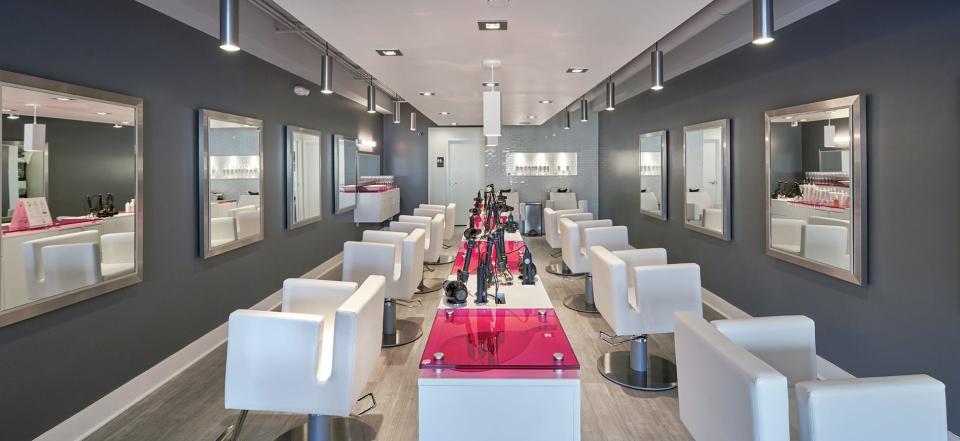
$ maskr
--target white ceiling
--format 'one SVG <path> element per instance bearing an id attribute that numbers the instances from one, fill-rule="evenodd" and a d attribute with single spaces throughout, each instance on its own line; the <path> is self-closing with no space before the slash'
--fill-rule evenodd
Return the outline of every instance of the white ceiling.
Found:
<path id="1" fill-rule="evenodd" d="M 36 104 L 38 117 L 54 118 L 111 124 L 122 123 L 128 125 L 134 122 L 135 109 L 131 107 L 101 102 L 68 95 L 38 91 L 7 86 L 3 86 L 0 90 L 2 113 L 19 115 L 24 118 L 32 117 L 34 108 L 26 104 Z M 69 97 L 70 101 L 62 101 L 57 98 L 65 99 Z"/>
<path id="2" fill-rule="evenodd" d="M 278 4 L 377 78 L 394 89 L 438 124 L 482 125 L 481 82 L 489 80 L 491 72 L 480 65 L 483 59 L 501 59 L 504 66 L 496 71 L 496 79 L 503 87 L 503 124 L 541 123 L 596 85 L 708 4 L 710 0 L 495 0 L 489 3 L 510 5 L 496 7 L 483 0 L 380 0 L 350 1 L 274 0 Z M 508 31 L 478 31 L 477 20 L 508 20 Z M 380 57 L 374 49 L 395 49 L 402 50 L 404 57 Z M 585 67 L 591 70 L 586 74 L 566 74 L 567 67 Z M 422 97 L 420 91 L 436 92 L 436 96 Z M 539 104 L 538 100 L 552 100 L 552 104 Z M 445 117 L 439 112 L 451 112 Z"/>

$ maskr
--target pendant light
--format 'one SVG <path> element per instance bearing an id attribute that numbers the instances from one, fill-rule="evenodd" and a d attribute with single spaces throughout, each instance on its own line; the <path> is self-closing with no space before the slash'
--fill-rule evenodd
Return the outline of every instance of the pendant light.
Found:
<path id="1" fill-rule="evenodd" d="M 564 112 L 563 117 L 564 121 L 564 125 L 563 129 L 565 130 L 569 130 L 571 125 L 571 121 L 570 114 L 569 110 L 565 108 L 563 111 Z"/>
<path id="2" fill-rule="evenodd" d="M 615 86 L 612 77 L 607 79 L 606 86 L 606 102 L 605 111 L 615 111 Z"/>
<path id="3" fill-rule="evenodd" d="M 417 116 L 416 112 L 411 112 L 410 117 L 410 129 L 411 131 L 415 131 L 417 130 L 417 126 L 416 122 Z"/>
<path id="4" fill-rule="evenodd" d="M 588 100 L 583 96 L 580 101 L 580 122 L 588 122 L 589 110 L 588 108 L 589 104 Z"/>
<path id="5" fill-rule="evenodd" d="M 373 83 L 373 79 L 371 76 L 370 83 L 367 87 L 367 108 L 366 112 L 370 114 L 377 113 L 376 108 L 376 89 Z"/>
<path id="6" fill-rule="evenodd" d="M 659 50 L 657 42 L 655 48 L 655 49 L 651 54 L 651 90 L 658 91 L 663 89 L 663 52 Z"/>
<path id="7" fill-rule="evenodd" d="M 824 147 L 832 148 L 836 147 L 836 127 L 832 123 L 831 119 L 828 119 L 828 124 L 824 128 Z"/>
<path id="8" fill-rule="evenodd" d="M 232 52 L 240 51 L 239 42 L 239 0 L 220 0 L 220 48 L 225 51 Z"/>
<path id="9" fill-rule="evenodd" d="M 771 43 L 774 39 L 773 0 L 753 0 L 753 43 L 757 45 L 763 45 Z"/>
<path id="10" fill-rule="evenodd" d="M 33 107 L 33 123 L 24 124 L 23 146 L 25 151 L 38 152 L 43 152 L 46 147 L 45 135 L 46 133 L 46 128 L 45 124 L 38 124 L 37 119 L 37 110 L 40 105 L 34 104 L 27 104 L 27 106 Z"/>
<path id="11" fill-rule="evenodd" d="M 393 115 L 393 123 L 398 125 L 401 121 L 400 113 L 401 111 L 401 101 L 399 97 L 397 97 L 393 104 L 394 104 Z"/>
<path id="12" fill-rule="evenodd" d="M 329 53 L 329 46 L 327 43 L 326 52 L 321 59 L 321 76 L 320 80 L 321 92 L 323 94 L 333 94 L 332 81 L 332 73 L 333 63 L 332 58 Z"/>
<path id="13" fill-rule="evenodd" d="M 501 93 L 495 90 L 495 86 L 496 82 L 494 73 L 496 68 L 502 64 L 499 60 L 484 60 L 482 64 L 486 67 L 490 68 L 491 75 L 489 91 L 484 91 L 482 95 L 483 99 L 483 134 L 486 136 L 498 137 L 501 135 L 502 125 L 501 116 L 502 112 L 501 103 Z"/>

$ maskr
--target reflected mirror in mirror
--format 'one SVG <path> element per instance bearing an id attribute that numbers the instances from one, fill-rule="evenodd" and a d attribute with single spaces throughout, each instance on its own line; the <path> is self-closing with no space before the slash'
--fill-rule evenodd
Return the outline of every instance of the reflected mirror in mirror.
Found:
<path id="1" fill-rule="evenodd" d="M 203 236 L 202 241 L 203 257 L 211 257 L 256 242 L 263 238 L 262 226 L 263 222 L 261 193 L 262 149 L 262 121 L 255 119 L 208 110 L 200 110 L 200 156 L 201 170 L 200 183 Z"/>
<path id="2" fill-rule="evenodd" d="M 684 158 L 685 204 L 684 223 L 685 227 L 705 234 L 726 240 L 731 239 L 730 138 L 730 121 L 726 119 L 684 127 Z"/>
<path id="3" fill-rule="evenodd" d="M 321 132 L 294 126 L 287 126 L 286 135 L 287 183 L 286 193 L 287 197 L 287 226 L 292 229 L 321 220 L 321 169 L 322 159 Z"/>
<path id="4" fill-rule="evenodd" d="M 355 139 L 347 139 L 340 135 L 333 135 L 334 167 L 334 186 L 335 190 L 334 201 L 334 211 L 338 214 L 353 210 L 356 205 L 356 194 L 358 179 L 358 159 L 357 143 Z"/>
<path id="5" fill-rule="evenodd" d="M 13 73 L 0 71 L 0 101 L 3 111 L 0 150 L 0 209 L 2 216 L 0 295 L 0 326 L 12 323 L 138 282 L 142 279 L 142 261 L 139 192 L 141 185 L 141 99 Z"/>
<path id="6" fill-rule="evenodd" d="M 766 112 L 767 192 L 767 251 L 770 255 L 859 284 L 862 280 L 862 257 L 861 241 L 863 225 L 860 218 L 861 202 L 865 199 L 860 181 L 865 161 L 861 132 L 862 124 L 861 100 L 858 95 Z"/>
<path id="7" fill-rule="evenodd" d="M 640 135 L 639 147 L 640 155 L 639 161 L 641 182 L 640 201 L 640 208 L 642 213 L 663 220 L 667 218 L 667 204 L 665 199 L 667 184 L 667 131 L 658 131 Z"/>

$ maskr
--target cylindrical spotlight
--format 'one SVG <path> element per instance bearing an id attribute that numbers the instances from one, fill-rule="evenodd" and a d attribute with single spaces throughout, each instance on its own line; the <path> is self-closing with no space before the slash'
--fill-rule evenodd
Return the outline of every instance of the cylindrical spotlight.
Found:
<path id="1" fill-rule="evenodd" d="M 376 89 L 371 79 L 371 83 L 367 87 L 367 108 L 366 112 L 371 114 L 376 113 Z"/>
<path id="2" fill-rule="evenodd" d="M 333 62 L 332 57 L 328 54 L 323 54 L 322 59 L 320 84 L 321 88 L 321 93 L 326 94 L 333 94 L 332 83 L 332 78 Z"/>
<path id="3" fill-rule="evenodd" d="M 606 86 L 606 104 L 605 111 L 611 111 L 615 110 L 615 87 L 614 83 L 612 79 L 608 79 Z"/>
<path id="4" fill-rule="evenodd" d="M 410 117 L 410 129 L 411 131 L 415 131 L 417 130 L 417 126 L 416 122 L 417 116 L 416 112 L 411 112 Z"/>
<path id="5" fill-rule="evenodd" d="M 753 0 L 753 18 L 754 38 L 753 43 L 759 45 L 764 45 L 774 41 L 774 27 L 773 4 L 773 0 Z"/>
<path id="6" fill-rule="evenodd" d="M 655 91 L 663 90 L 663 52 L 656 48 L 651 54 L 651 89 Z"/>
<path id="7" fill-rule="evenodd" d="M 588 101 L 585 97 L 580 100 L 580 122 L 587 122 L 589 114 L 589 108 L 588 110 L 589 105 Z"/>
<path id="8" fill-rule="evenodd" d="M 568 130 L 569 130 L 571 125 L 571 121 L 570 112 L 566 109 L 564 109 L 564 125 L 563 129 Z"/>
<path id="9" fill-rule="evenodd" d="M 401 111 L 401 103 L 398 97 L 398 101 L 394 101 L 393 122 L 395 124 L 399 124 L 401 121 L 400 113 Z"/>
<path id="10" fill-rule="evenodd" d="M 220 0 L 220 48 L 229 52 L 235 52 L 240 50 L 239 41 L 239 0 Z"/>

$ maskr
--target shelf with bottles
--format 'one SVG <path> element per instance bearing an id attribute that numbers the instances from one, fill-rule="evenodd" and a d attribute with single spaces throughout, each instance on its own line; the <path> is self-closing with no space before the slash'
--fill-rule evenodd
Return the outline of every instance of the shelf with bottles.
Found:
<path id="1" fill-rule="evenodd" d="M 211 155 L 209 158 L 209 177 L 213 180 L 253 180 L 260 179 L 260 157 L 257 155 Z"/>
<path id="2" fill-rule="evenodd" d="M 511 176 L 576 176 L 578 172 L 577 169 L 577 152 L 515 152 L 507 154 L 506 167 L 506 173 Z"/>

